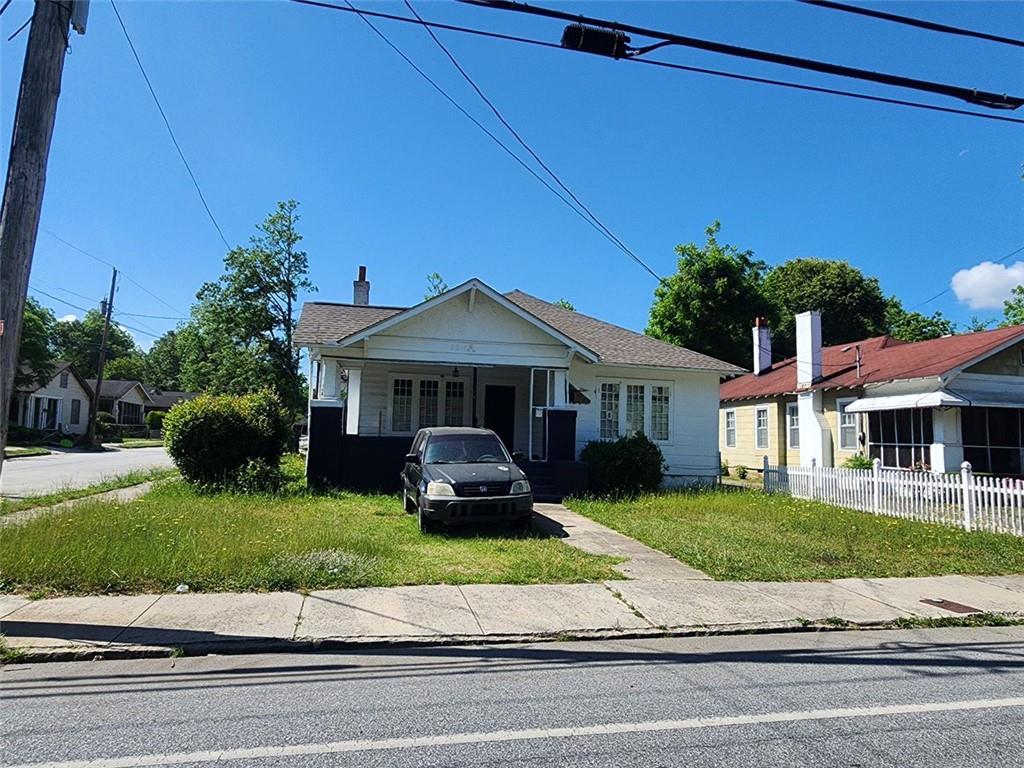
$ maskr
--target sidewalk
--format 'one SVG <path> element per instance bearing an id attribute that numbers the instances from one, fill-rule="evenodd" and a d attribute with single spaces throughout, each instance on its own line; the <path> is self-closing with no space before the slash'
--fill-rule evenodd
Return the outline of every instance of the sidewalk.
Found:
<path id="1" fill-rule="evenodd" d="M 579 548 L 631 558 L 619 567 L 625 578 L 598 584 L 424 586 L 327 590 L 309 593 L 177 594 L 62 598 L 34 601 L 15 596 L 0 596 L 0 628 L 9 647 L 25 650 L 32 659 L 118 656 L 277 651 L 360 644 L 471 643 L 593 637 L 637 637 L 670 633 L 725 632 L 794 628 L 842 621 L 859 626 L 879 625 L 901 617 L 939 617 L 981 612 L 1024 615 L 1024 576 L 863 579 L 789 583 L 717 582 L 661 553 L 557 505 L 538 505 L 539 523 Z"/>

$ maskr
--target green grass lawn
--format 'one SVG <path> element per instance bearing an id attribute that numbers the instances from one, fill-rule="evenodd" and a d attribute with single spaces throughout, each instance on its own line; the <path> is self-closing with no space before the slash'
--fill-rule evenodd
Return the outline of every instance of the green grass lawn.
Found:
<path id="1" fill-rule="evenodd" d="M 129 448 L 162 447 L 164 444 L 163 440 L 158 438 L 124 438 L 122 443 L 118 444 L 121 448 Z"/>
<path id="2" fill-rule="evenodd" d="M 40 446 L 25 447 L 7 446 L 4 452 L 4 459 L 21 458 L 48 455 L 52 452 L 47 449 Z"/>
<path id="3" fill-rule="evenodd" d="M 0 589 L 41 595 L 172 590 L 183 581 L 194 591 L 273 590 L 425 584 L 584 582 L 621 577 L 611 566 L 617 560 L 588 554 L 541 535 L 517 536 L 501 529 L 483 529 L 455 535 L 422 535 L 413 516 L 405 514 L 397 497 L 348 494 L 315 495 L 306 492 L 295 472 L 301 472 L 301 459 L 289 457 L 285 468 L 293 475 L 289 487 L 281 496 L 202 495 L 180 480 L 163 483 L 141 499 L 122 505 L 82 501 L 71 513 L 51 514 L 5 530 L 0 538 Z"/>
<path id="4" fill-rule="evenodd" d="M 1024 539 L 1005 535 L 967 532 L 954 528 L 875 516 L 782 496 L 749 491 L 709 491 L 652 495 L 629 501 L 572 500 L 567 503 L 573 510 L 635 538 L 721 580 L 808 580 L 850 577 L 891 577 L 954 574 L 990 574 L 1024 573 Z"/>
<path id="5" fill-rule="evenodd" d="M 28 496 L 16 499 L 0 499 L 0 516 L 14 512 L 37 507 L 50 506 L 63 502 L 86 497 L 107 491 L 123 488 L 149 481 L 163 479 L 177 474 L 177 470 L 172 468 L 154 468 L 147 470 L 135 470 L 113 476 L 99 483 L 84 487 L 64 489 L 45 494 Z"/>

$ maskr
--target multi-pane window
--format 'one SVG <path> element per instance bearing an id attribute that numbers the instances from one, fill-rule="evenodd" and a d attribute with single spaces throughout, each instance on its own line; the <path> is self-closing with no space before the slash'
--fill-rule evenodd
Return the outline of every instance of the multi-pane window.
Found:
<path id="1" fill-rule="evenodd" d="M 932 409 L 903 409 L 869 412 L 868 417 L 868 454 L 871 459 L 879 458 L 882 466 L 894 468 L 930 468 L 930 447 L 933 440 Z"/>
<path id="2" fill-rule="evenodd" d="M 445 417 L 444 424 L 447 426 L 462 426 L 464 420 L 465 398 L 465 382 L 456 380 L 450 380 L 445 382 Z"/>
<path id="3" fill-rule="evenodd" d="M 127 425 L 139 425 L 143 423 L 142 405 L 137 403 L 121 402 L 119 407 L 120 423 Z"/>
<path id="4" fill-rule="evenodd" d="M 626 404 L 625 423 L 627 435 L 644 432 L 645 412 L 645 387 L 641 384 L 626 384 Z"/>
<path id="5" fill-rule="evenodd" d="M 412 430 L 412 418 L 413 380 L 409 378 L 397 378 L 393 380 L 392 397 L 391 420 L 391 431 L 396 432 L 408 432 Z"/>
<path id="6" fill-rule="evenodd" d="M 837 400 L 839 436 L 839 446 L 840 450 L 849 451 L 856 451 L 858 448 L 858 435 L 859 427 L 858 414 L 846 411 L 847 407 L 854 399 Z"/>
<path id="7" fill-rule="evenodd" d="M 726 447 L 732 448 L 736 448 L 736 412 L 732 410 L 725 412 L 725 439 Z"/>
<path id="8" fill-rule="evenodd" d="M 787 424 L 788 448 L 800 448 L 799 431 L 799 408 L 797 404 L 787 404 Z"/>
<path id="9" fill-rule="evenodd" d="M 78 425 L 80 421 L 81 400 L 77 399 L 72 399 L 71 404 L 69 424 L 74 425 Z"/>
<path id="10" fill-rule="evenodd" d="M 439 381 L 432 379 L 421 379 L 419 383 L 418 424 L 420 428 L 438 425 L 439 401 Z"/>
<path id="11" fill-rule="evenodd" d="M 59 385 L 60 388 L 68 388 L 69 380 L 69 373 L 65 371 L 60 374 Z"/>
<path id="12" fill-rule="evenodd" d="M 965 460 L 970 462 L 974 471 L 1004 475 L 1020 475 L 1024 469 L 1024 409 L 969 407 L 961 409 L 961 421 Z"/>
<path id="13" fill-rule="evenodd" d="M 618 382 L 602 382 L 600 388 L 600 439 L 615 439 L 619 437 L 619 402 L 620 386 Z"/>
<path id="14" fill-rule="evenodd" d="M 653 385 L 651 389 L 651 438 L 656 441 L 667 441 L 669 437 L 670 389 L 664 385 Z"/>
<path id="15" fill-rule="evenodd" d="M 762 449 L 768 448 L 769 444 L 769 412 L 767 407 L 758 407 L 755 412 L 755 448 Z"/>

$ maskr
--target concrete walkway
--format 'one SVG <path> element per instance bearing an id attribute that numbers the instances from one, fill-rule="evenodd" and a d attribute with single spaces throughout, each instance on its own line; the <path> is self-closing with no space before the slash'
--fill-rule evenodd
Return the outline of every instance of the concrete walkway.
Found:
<path id="1" fill-rule="evenodd" d="M 34 659 L 166 654 L 180 650 L 188 653 L 277 651 L 328 645 L 404 643 L 472 643 L 578 637 L 631 637 L 694 632 L 728 632 L 830 625 L 838 620 L 858 626 L 877 626 L 901 617 L 944 617 L 979 612 L 1024 615 L 1024 576 L 969 577 L 958 576 L 906 579 L 845 579 L 823 582 L 772 583 L 712 581 L 704 574 L 558 505 L 538 505 L 539 525 L 560 535 L 567 544 L 589 551 L 631 558 L 620 566 L 625 578 L 598 584 L 510 585 L 441 585 L 270 593 L 171 594 L 64 598 L 30 601 L 20 596 L 0 595 L 0 629 L 10 647 L 24 649 Z"/>
<path id="2" fill-rule="evenodd" d="M 21 524 L 41 516 L 68 510 L 84 502 L 91 502 L 98 501 L 103 502 L 112 501 L 124 503 L 147 494 L 154 484 L 153 480 L 134 485 L 68 500 L 51 506 L 34 507 L 11 513 L 0 517 L 0 527 Z"/>

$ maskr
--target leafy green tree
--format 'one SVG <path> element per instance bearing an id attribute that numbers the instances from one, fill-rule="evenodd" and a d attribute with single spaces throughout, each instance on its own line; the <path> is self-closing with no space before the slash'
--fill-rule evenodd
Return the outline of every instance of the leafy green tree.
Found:
<path id="1" fill-rule="evenodd" d="M 800 258 L 790 260 L 770 270 L 764 281 L 765 296 L 774 308 L 777 321 L 773 333 L 774 349 L 785 356 L 795 353 L 795 314 L 818 309 L 822 315 L 822 343 L 827 346 L 845 343 L 883 334 L 886 330 L 886 303 L 877 278 L 867 277 L 859 270 L 842 261 L 813 258 Z"/>
<path id="2" fill-rule="evenodd" d="M 15 387 L 24 386 L 35 383 L 44 383 L 52 377 L 54 368 L 54 352 L 51 341 L 56 320 L 53 312 L 39 303 L 35 298 L 27 297 L 23 317 L 22 334 L 18 357 L 18 369 L 15 374 Z"/>
<path id="3" fill-rule="evenodd" d="M 56 323 L 53 332 L 53 340 L 56 356 L 60 359 L 70 361 L 84 378 L 96 378 L 99 352 L 102 340 L 104 320 L 103 315 L 97 310 L 91 310 L 80 320 Z M 121 357 L 138 354 L 139 350 L 131 335 L 115 323 L 111 323 L 107 341 L 107 362 L 109 363 Z"/>
<path id="4" fill-rule="evenodd" d="M 181 377 L 181 356 L 179 348 L 179 332 L 173 329 L 168 331 L 154 342 L 146 354 L 147 370 L 150 379 L 147 383 L 161 390 L 178 390 L 182 389 L 180 381 Z"/>
<path id="5" fill-rule="evenodd" d="M 244 394 L 270 385 L 293 415 L 303 407 L 301 396 L 304 379 L 299 369 L 299 351 L 293 348 L 292 340 L 296 322 L 295 312 L 299 291 L 316 291 L 308 276 L 308 255 L 296 247 L 302 238 L 297 229 L 297 202 L 291 200 L 278 203 L 277 209 L 260 224 L 248 247 L 235 247 L 224 259 L 225 271 L 218 281 L 204 284 L 197 294 L 198 303 L 193 306 L 191 322 L 179 329 L 175 344 L 180 358 L 181 386 L 218 394 Z"/>
<path id="6" fill-rule="evenodd" d="M 990 319 L 986 320 L 980 318 L 976 316 L 972 316 L 969 321 L 961 326 L 964 333 L 974 333 L 988 330 L 994 325 L 995 321 Z"/>
<path id="7" fill-rule="evenodd" d="M 885 323 L 888 334 L 894 338 L 910 342 L 919 341 L 938 338 L 956 333 L 956 326 L 954 322 L 944 317 L 940 311 L 928 316 L 915 312 L 906 310 L 899 299 L 895 296 L 891 296 L 886 300 L 885 317 Z"/>
<path id="8" fill-rule="evenodd" d="M 449 286 L 437 271 L 427 275 L 428 288 L 424 295 L 424 300 L 426 301 L 440 295 L 449 290 Z"/>
<path id="9" fill-rule="evenodd" d="M 110 380 L 132 380 L 139 381 L 147 385 L 151 384 L 147 362 L 147 356 L 142 351 L 116 358 L 105 364 L 104 373 L 104 378 Z"/>
<path id="10" fill-rule="evenodd" d="M 576 311 L 574 304 L 565 298 L 561 298 L 554 302 L 553 302 L 555 306 L 558 306 L 569 311 Z"/>
<path id="11" fill-rule="evenodd" d="M 677 246 L 678 261 L 676 273 L 662 282 L 655 290 L 655 297 L 646 331 L 648 335 L 702 352 L 744 367 L 749 367 L 751 358 L 751 325 L 756 316 L 769 315 L 770 306 L 763 295 L 762 286 L 766 265 L 754 259 L 751 251 L 740 251 L 736 246 L 719 243 L 717 237 L 721 223 L 716 221 L 705 230 L 707 240 L 703 246 L 693 243 Z"/>
<path id="12" fill-rule="evenodd" d="M 1004 302 L 1004 318 L 1001 324 L 1002 328 L 1015 325 L 1024 325 L 1024 285 L 1018 285 L 1011 291 L 1011 298 Z"/>

